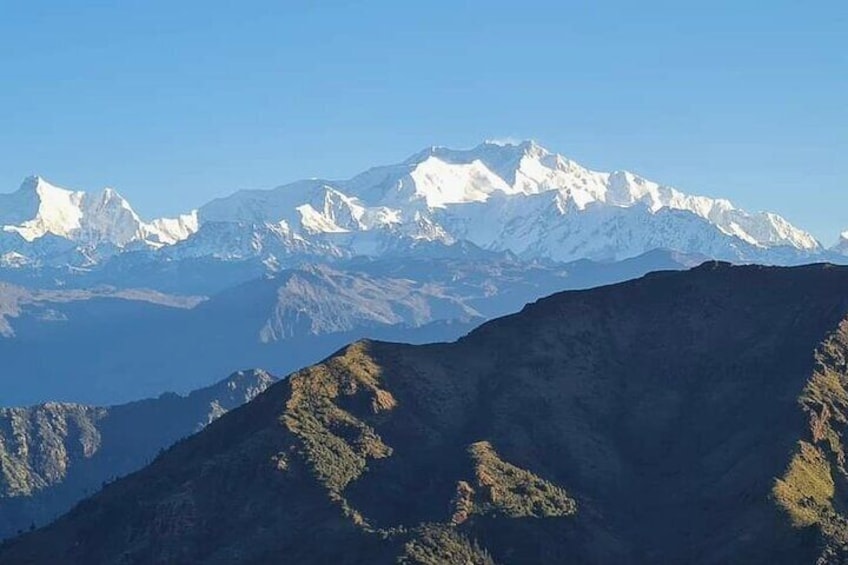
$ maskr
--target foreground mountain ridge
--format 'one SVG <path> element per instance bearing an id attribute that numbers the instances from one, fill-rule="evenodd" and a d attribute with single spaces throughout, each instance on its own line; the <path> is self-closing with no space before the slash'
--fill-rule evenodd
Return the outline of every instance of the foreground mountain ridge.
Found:
<path id="1" fill-rule="evenodd" d="M 619 260 L 661 248 L 732 260 L 794 263 L 826 253 L 819 241 L 774 213 L 747 213 L 723 199 L 692 196 L 625 171 L 595 172 L 529 141 L 513 145 L 487 142 L 467 151 L 432 146 L 401 163 L 374 168 L 345 181 L 303 180 L 270 190 L 245 190 L 211 202 L 177 218 L 142 221 L 126 200 L 110 188 L 96 195 L 57 188 L 38 176 L 26 180 L 18 192 L 0 195 L 0 265 L 11 269 L 66 265 L 93 268 L 127 251 L 154 261 L 176 261 L 201 258 L 232 261 L 260 258 L 272 269 L 304 258 L 330 260 L 361 255 L 379 257 L 392 253 L 415 254 L 417 242 L 429 242 L 447 246 L 466 241 L 487 250 L 512 252 L 523 258 Z"/>
<path id="2" fill-rule="evenodd" d="M 848 269 L 829 265 L 777 268 L 707 263 L 688 272 L 658 272 L 628 283 L 554 295 L 523 308 L 523 312 L 487 323 L 456 343 L 415 346 L 368 341 L 355 343 L 317 365 L 298 372 L 165 453 L 144 470 L 111 485 L 50 526 L 4 545 L 0 561 L 19 563 L 297 562 L 302 563 L 562 563 L 656 562 L 837 563 L 845 559 L 848 531 L 844 433 L 848 410 Z"/>

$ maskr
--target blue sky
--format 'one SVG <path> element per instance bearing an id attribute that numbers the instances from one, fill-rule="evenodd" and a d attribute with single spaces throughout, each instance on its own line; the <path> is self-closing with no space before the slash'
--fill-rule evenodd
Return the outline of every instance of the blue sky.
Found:
<path id="1" fill-rule="evenodd" d="M 748 209 L 777 211 L 829 244 L 848 223 L 848 2 L 835 1 L 637 2 L 372 1 L 196 2 L 30 2 L 0 1 L 0 191 L 12 191 L 27 174 L 39 173 L 58 184 L 87 190 L 114 185 L 146 217 L 186 210 L 235 189 L 272 187 L 304 176 L 347 177 L 371 165 L 395 162 L 430 144 L 466 147 L 488 138 L 531 138 L 594 169 L 627 169 L 694 193 L 728 197 Z"/>

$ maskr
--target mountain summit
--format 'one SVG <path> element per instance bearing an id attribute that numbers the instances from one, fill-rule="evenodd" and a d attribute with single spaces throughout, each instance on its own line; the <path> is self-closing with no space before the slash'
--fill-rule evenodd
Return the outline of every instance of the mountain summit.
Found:
<path id="1" fill-rule="evenodd" d="M 362 340 L 291 376 L 162 455 L 147 468 L 109 486 L 48 527 L 21 537 L 0 549 L 0 562 L 9 563 L 424 563 L 844 563 L 848 550 L 845 438 L 848 411 L 848 268 L 820 265 L 792 268 L 738 267 L 712 261 L 687 272 L 658 272 L 624 284 L 554 295 L 530 305 L 517 314 L 489 322 L 456 343 L 416 346 Z"/>

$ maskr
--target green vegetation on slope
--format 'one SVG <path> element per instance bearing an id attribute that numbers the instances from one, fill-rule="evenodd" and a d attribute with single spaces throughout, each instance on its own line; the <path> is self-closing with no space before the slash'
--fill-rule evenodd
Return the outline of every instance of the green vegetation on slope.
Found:
<path id="1" fill-rule="evenodd" d="M 576 503 L 560 488 L 528 471 L 503 461 L 489 442 L 476 442 L 466 449 L 470 467 L 474 470 L 477 498 L 471 499 L 474 490 L 463 479 L 458 482 L 458 497 L 463 492 L 469 495 L 467 500 L 443 500 L 444 508 L 453 508 L 452 515 L 442 523 L 423 522 L 411 528 L 398 524 L 383 524 L 377 528 L 367 509 L 358 506 L 346 497 L 345 488 L 369 472 L 369 461 L 391 459 L 395 452 L 364 419 L 378 426 L 398 407 L 398 400 L 382 386 L 383 369 L 375 360 L 371 342 L 358 342 L 323 363 L 305 369 L 289 378 L 290 393 L 282 420 L 288 430 L 301 441 L 304 460 L 320 483 L 329 490 L 329 497 L 354 524 L 369 534 L 405 543 L 401 561 L 409 563 L 491 563 L 491 557 L 476 544 L 469 543 L 464 534 L 454 529 L 466 522 L 471 514 L 494 514 L 509 518 L 570 516 L 576 512 Z"/>
<path id="2" fill-rule="evenodd" d="M 827 541 L 829 553 L 848 553 L 848 521 L 842 501 L 848 501 L 848 472 L 845 467 L 845 454 L 844 437 L 848 423 L 848 323 L 843 321 L 838 328 L 822 345 L 816 353 L 816 370 L 798 401 L 809 420 L 809 436 L 807 441 L 799 441 L 798 448 L 783 476 L 775 481 L 773 492 L 776 501 L 787 512 L 796 528 L 816 526 Z"/>
<path id="3" fill-rule="evenodd" d="M 404 565 L 438 565 L 451 564 L 474 565 L 494 565 L 494 561 L 489 554 L 476 543 L 472 543 L 463 535 L 452 528 L 441 525 L 423 525 L 414 532 L 414 537 L 404 545 L 403 552 L 397 562 Z"/>
<path id="4" fill-rule="evenodd" d="M 334 402 L 342 395 L 351 397 L 365 395 L 372 412 L 377 413 L 394 408 L 395 402 L 391 394 L 378 387 L 380 369 L 363 353 L 363 344 L 356 344 L 347 348 L 344 355 L 335 357 L 322 364 L 306 369 L 291 378 L 292 391 L 283 420 L 290 431 L 303 440 L 308 460 L 321 482 L 332 491 L 339 492 L 365 470 L 368 460 L 389 457 L 393 451 L 381 439 L 374 429 L 348 411 L 342 409 Z"/>
<path id="5" fill-rule="evenodd" d="M 802 527 L 825 524 L 835 517 L 832 501 L 835 491 L 835 487 L 829 464 L 824 453 L 813 445 L 802 441 L 799 445 L 799 451 L 793 458 L 785 475 L 776 481 L 774 492 L 776 499 L 789 514 L 795 526 Z"/>
<path id="6" fill-rule="evenodd" d="M 535 518 L 569 516 L 577 513 L 577 504 L 562 488 L 542 479 L 530 472 L 503 461 L 489 442 L 476 442 L 469 447 L 469 453 L 474 463 L 477 490 L 480 501 L 475 506 L 475 511 L 481 513 L 496 512 L 514 518 L 537 517 Z"/>

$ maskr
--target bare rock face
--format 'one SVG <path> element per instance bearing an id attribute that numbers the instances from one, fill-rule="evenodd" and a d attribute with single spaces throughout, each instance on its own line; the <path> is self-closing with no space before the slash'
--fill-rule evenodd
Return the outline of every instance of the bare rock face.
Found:
<path id="1" fill-rule="evenodd" d="M 69 509 L 73 503 L 98 490 L 103 483 L 138 469 L 151 461 L 158 451 L 170 446 L 174 441 L 198 431 L 229 410 L 251 400 L 268 387 L 275 380 L 269 374 L 258 370 L 237 373 L 211 387 L 196 391 L 184 397 L 167 393 L 157 398 L 111 407 L 95 407 L 76 404 L 48 403 L 31 407 L 0 409 L 0 537 L 6 537 L 36 524 L 44 524 Z"/>
<path id="2" fill-rule="evenodd" d="M 555 295 L 527 306 L 521 313 L 489 322 L 456 343 L 417 346 L 364 341 L 346 347 L 323 362 L 300 371 L 170 449 L 142 471 L 111 484 L 50 526 L 7 542 L 0 551 L 0 563 L 259 563 L 272 562 L 313 563 L 840 563 L 847 557 L 848 524 L 844 435 L 848 411 L 848 269 L 823 265 L 786 269 L 709 263 L 687 272 L 658 272 L 628 283 Z"/>

